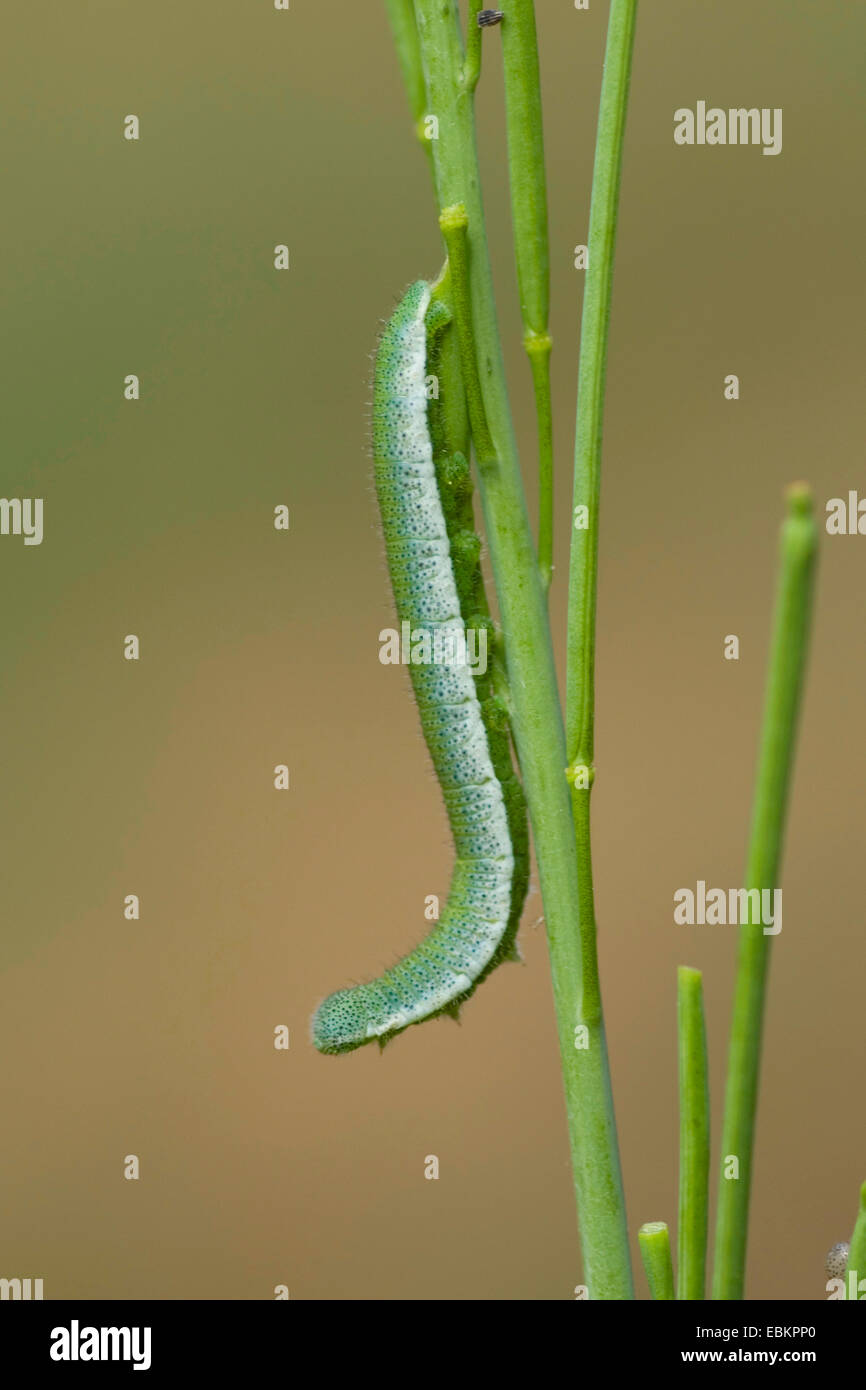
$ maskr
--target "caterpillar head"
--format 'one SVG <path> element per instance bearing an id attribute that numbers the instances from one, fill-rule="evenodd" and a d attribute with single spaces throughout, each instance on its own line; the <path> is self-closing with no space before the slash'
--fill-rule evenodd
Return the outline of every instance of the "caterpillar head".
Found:
<path id="1" fill-rule="evenodd" d="M 849 1243 L 843 1241 L 835 1244 L 827 1254 L 825 1267 L 828 1278 L 844 1278 L 847 1269 L 849 1254 Z"/>

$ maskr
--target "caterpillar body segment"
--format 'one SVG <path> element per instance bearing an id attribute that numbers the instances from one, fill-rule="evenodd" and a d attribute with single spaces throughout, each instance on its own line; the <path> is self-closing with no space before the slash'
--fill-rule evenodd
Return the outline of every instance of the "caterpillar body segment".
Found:
<path id="1" fill-rule="evenodd" d="M 313 1042 L 322 1053 L 345 1053 L 372 1041 L 384 1042 L 407 1027 L 444 1012 L 453 1015 L 495 964 L 515 952 L 515 938 L 528 882 L 528 835 L 522 789 L 513 769 L 505 708 L 492 692 L 490 670 L 474 676 L 466 659 L 466 628 L 493 634 L 480 571 L 480 543 L 474 531 L 463 396 L 447 309 L 421 280 L 409 288 L 385 328 L 376 357 L 373 411 L 375 478 L 387 558 L 399 622 L 428 635 L 432 660 L 408 665 L 423 731 L 444 800 L 457 854 L 450 891 L 437 923 L 425 939 L 377 980 L 335 992 L 323 1001 L 313 1018 Z M 439 393 L 428 393 L 431 375 L 439 381 Z"/>

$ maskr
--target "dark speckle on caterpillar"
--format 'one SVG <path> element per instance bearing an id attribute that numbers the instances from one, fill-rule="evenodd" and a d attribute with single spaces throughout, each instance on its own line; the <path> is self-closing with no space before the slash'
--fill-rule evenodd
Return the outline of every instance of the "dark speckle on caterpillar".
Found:
<path id="1" fill-rule="evenodd" d="M 825 1267 L 828 1278 L 842 1278 L 846 1275 L 850 1247 L 848 1242 L 843 1241 L 835 1244 L 828 1253 Z"/>
<path id="2" fill-rule="evenodd" d="M 501 959 L 516 958 L 515 936 L 527 888 L 528 858 L 525 807 L 519 782 L 513 772 L 507 734 L 496 699 L 481 697 L 468 665 L 460 661 L 409 666 L 424 736 L 443 795 L 457 852 L 450 891 L 438 921 L 423 942 L 376 980 L 330 994 L 317 1009 L 312 1022 L 313 1044 L 324 1053 L 345 1053 L 374 1040 L 383 1043 L 406 1027 L 457 1008 Z M 448 500 L 441 494 L 428 415 L 428 331 L 431 285 L 421 280 L 409 288 L 384 330 L 376 357 L 372 429 L 376 484 L 388 564 L 399 621 L 431 633 L 464 632 L 473 581 L 455 571 L 451 542 L 468 534 L 454 532 L 452 480 L 467 463 L 459 453 L 449 460 Z M 459 639 L 446 650 L 461 651 Z M 471 488 L 465 474 L 471 516 Z"/>

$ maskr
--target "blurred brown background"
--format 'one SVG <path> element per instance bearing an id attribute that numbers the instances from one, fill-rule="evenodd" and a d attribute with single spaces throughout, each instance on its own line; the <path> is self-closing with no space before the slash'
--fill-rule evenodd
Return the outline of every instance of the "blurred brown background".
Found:
<path id="1" fill-rule="evenodd" d="M 308 1015 L 325 992 L 378 972 L 425 933 L 424 895 L 448 890 L 448 833 L 402 672 L 379 665 L 377 633 L 391 621 L 365 438 L 370 357 L 379 324 L 409 279 L 436 273 L 441 255 L 426 168 L 412 138 L 383 8 L 377 3 L 249 0 L 91 0 L 71 6 L 14 6 L 6 18 L 3 71 L 4 495 L 45 497 L 44 545 L 2 537 L 3 882 L 0 1275 L 43 1277 L 46 1297 L 267 1298 L 284 1282 L 294 1298 L 569 1299 L 581 1276 L 541 904 L 532 894 L 521 936 L 526 965 L 501 969 L 481 990 L 462 1021 L 414 1028 L 386 1051 L 323 1059 L 308 1043 Z M 595 851 L 603 978 L 631 1225 L 676 1217 L 675 965 L 705 969 L 717 1146 L 735 944 L 732 928 L 673 927 L 676 887 L 738 884 L 744 855 L 782 487 L 806 477 L 820 504 L 862 483 L 863 51 L 866 11 L 843 0 L 652 1 L 640 13 L 627 141 L 610 357 L 601 542 Z M 865 538 L 823 538 L 814 646 L 787 848 L 783 931 L 774 948 L 751 1244 L 750 1297 L 822 1298 L 826 1248 L 850 1233 L 866 1162 L 863 1098 Z M 581 283 L 571 251 L 584 240 L 607 5 L 541 0 L 538 6 L 550 191 L 559 506 L 553 624 L 562 648 Z M 499 36 L 489 31 L 478 107 L 491 240 L 519 439 L 533 492 L 532 398 L 520 341 L 503 157 Z M 784 108 L 784 152 L 674 146 L 673 110 L 697 102 Z M 272 530 L 275 504 L 291 506 L 291 533 Z M 272 270 L 275 243 L 291 246 L 290 272 Z M 121 659 L 125 634 L 140 635 L 141 661 Z M 123 378 L 140 374 L 142 400 L 123 401 Z M 273 791 L 272 768 L 290 765 L 291 791 Z M 740 375 L 741 401 L 722 399 L 726 373 Z M 741 638 L 739 663 L 721 657 L 726 633 Z M 141 895 L 141 922 L 122 916 L 127 893 Z M 139 143 L 121 138 L 127 113 L 141 118 Z M 123 1180 L 126 1154 L 140 1155 L 141 1181 Z M 271 1045 L 278 1023 L 292 1029 L 288 1054 Z M 440 1181 L 424 1181 L 425 1155 L 440 1157 Z"/>

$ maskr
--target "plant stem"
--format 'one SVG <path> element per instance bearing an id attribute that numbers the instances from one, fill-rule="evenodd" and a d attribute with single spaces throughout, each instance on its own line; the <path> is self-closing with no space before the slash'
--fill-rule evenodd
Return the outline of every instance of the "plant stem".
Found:
<path id="1" fill-rule="evenodd" d="M 464 64 L 462 72 L 462 80 L 465 88 L 468 92 L 473 93 L 480 79 L 482 54 L 482 39 L 481 28 L 477 22 L 476 16 L 477 12 L 476 5 L 470 1 L 468 6 Z"/>
<path id="2" fill-rule="evenodd" d="M 773 890 L 778 885 L 788 794 L 808 644 L 817 539 L 808 488 L 799 484 L 788 491 L 788 514 L 781 528 L 779 575 L 745 881 L 746 889 Z M 747 911 L 740 927 L 737 972 L 729 1052 L 722 1141 L 721 1172 L 716 1231 L 713 1298 L 734 1301 L 743 1297 L 750 1191 L 763 1024 L 771 936 L 761 924 L 761 912 Z M 725 1171 L 731 1158 L 738 1160 L 738 1177 L 728 1177 Z"/>
<path id="3" fill-rule="evenodd" d="M 603 1077 L 609 1077 L 598 968 L 590 825 L 590 796 L 594 775 L 594 664 L 600 462 L 607 341 L 622 152 L 636 18 L 637 0 L 611 0 L 592 187 L 588 265 L 582 316 L 575 458 L 575 503 L 589 504 L 589 526 L 583 532 L 573 528 L 569 580 L 566 739 L 580 894 L 581 995 L 578 1008 L 579 1020 L 589 1028 L 590 1046 L 584 1057 L 603 1056 Z M 621 1190 L 612 1103 L 609 1099 L 611 1154 L 616 1156 L 615 1180 Z"/>
<path id="4" fill-rule="evenodd" d="M 572 526 L 568 616 L 568 660 L 566 726 L 569 759 L 591 768 L 594 754 L 594 683 L 600 471 L 609 322 L 623 146 L 638 0 L 611 0 L 592 186 L 588 253 L 581 326 L 575 455 L 574 505 L 588 508 L 586 527 Z"/>
<path id="5" fill-rule="evenodd" d="M 530 362 L 536 408 L 538 463 L 538 563 L 543 589 L 546 595 L 551 585 L 553 573 L 553 527 L 554 505 L 553 478 L 553 434 L 550 365 L 552 339 L 549 334 L 533 334 L 527 331 L 524 337 L 524 345 Z"/>
<path id="6" fill-rule="evenodd" d="M 566 732 L 581 895 L 583 986 L 584 1016 L 598 1020 L 603 1033 L 597 957 L 590 824 L 590 795 L 594 777 L 594 685 L 596 600 L 601 447 L 608 330 L 621 165 L 636 16 L 637 0 L 611 0 L 592 187 L 589 240 L 589 259 L 582 312 L 575 459 L 574 501 L 588 509 L 586 529 L 573 528 L 569 579 Z"/>
<path id="7" fill-rule="evenodd" d="M 458 338 L 462 375 L 471 430 L 479 466 L 496 465 L 498 461 L 487 421 L 478 368 L 478 357 L 472 320 L 471 292 L 468 265 L 468 218 L 464 204 L 461 203 L 444 209 L 439 216 L 439 222 L 445 243 L 450 271 L 453 309 Z"/>
<path id="8" fill-rule="evenodd" d="M 430 160 L 432 171 L 432 151 L 424 130 L 424 118 L 426 114 L 426 91 L 413 0 L 385 0 L 395 46 L 407 94 L 408 102 L 415 132 Z"/>
<path id="9" fill-rule="evenodd" d="M 506 389 L 482 207 L 471 95 L 461 83 L 463 58 L 456 5 L 438 0 L 415 0 L 428 100 L 439 121 L 439 138 L 432 142 L 441 209 L 465 205 L 472 322 L 485 414 L 496 456 L 478 469 L 486 531 L 505 638 L 515 737 L 531 817 L 547 925 L 584 1261 L 584 1276 L 591 1298 L 625 1299 L 633 1296 L 627 1234 L 606 1055 L 600 1021 L 594 1023 L 588 1050 L 577 1051 L 576 1027 L 580 1024 L 581 962 L 578 883 L 568 785 L 564 776 L 565 745 L 546 610 L 522 487 Z"/>
<path id="10" fill-rule="evenodd" d="M 638 1237 L 641 1254 L 652 1300 L 674 1300 L 674 1281 L 668 1227 L 664 1222 L 645 1223 L 639 1230 Z"/>
<path id="11" fill-rule="evenodd" d="M 860 1280 L 866 1278 L 866 1182 L 861 1186 L 860 1197 L 860 1204 L 853 1234 L 850 1243 L 848 1263 L 846 1273 L 846 1297 L 853 1284 L 855 1291 L 854 1297 L 858 1297 L 857 1287 Z M 853 1282 L 850 1277 L 853 1272 L 854 1276 Z"/>
<path id="12" fill-rule="evenodd" d="M 680 1114 L 680 1150 L 677 1296 L 679 1300 L 703 1300 L 705 1296 L 705 1272 L 708 1222 L 709 1152 L 709 1099 L 707 1053 L 701 972 L 681 966 L 678 971 L 678 1035 Z"/>
<path id="13" fill-rule="evenodd" d="M 539 486 L 538 561 L 545 594 L 550 588 L 553 560 L 553 455 L 550 357 L 553 342 L 549 334 L 549 263 L 548 218 L 538 48 L 533 0 L 501 0 L 505 18 L 501 26 L 506 108 L 508 161 L 513 230 L 525 348 L 530 361 L 536 406 Z"/>

